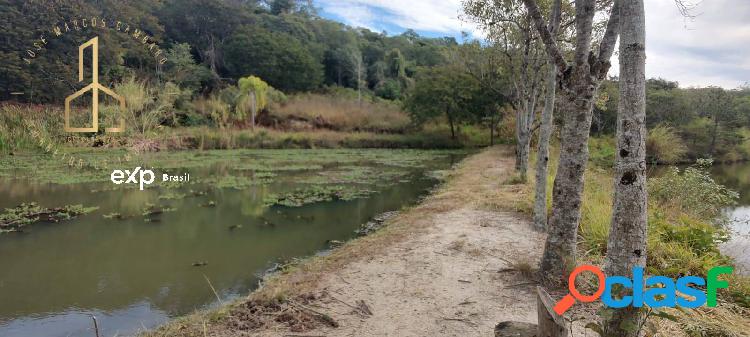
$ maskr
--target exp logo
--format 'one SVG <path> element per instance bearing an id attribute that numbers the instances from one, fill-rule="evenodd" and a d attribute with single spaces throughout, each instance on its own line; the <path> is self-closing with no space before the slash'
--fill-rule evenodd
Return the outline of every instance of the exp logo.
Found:
<path id="1" fill-rule="evenodd" d="M 141 167 L 136 167 L 132 172 L 129 170 L 114 170 L 111 174 L 110 178 L 113 183 L 118 185 L 124 183 L 128 184 L 129 183 L 139 184 L 139 187 L 142 192 L 144 184 L 149 185 L 154 182 L 155 176 L 154 172 L 151 170 L 141 170 Z M 143 179 L 148 175 L 149 179 Z"/>
<path id="2" fill-rule="evenodd" d="M 687 276 L 674 280 L 665 276 L 651 276 L 644 280 L 644 271 L 642 267 L 633 267 L 632 278 L 621 276 L 605 276 L 600 268 L 590 265 L 584 265 L 576 268 L 569 276 L 569 293 L 565 296 L 555 305 L 554 310 L 558 315 L 564 314 L 577 300 L 583 302 L 592 302 L 601 297 L 602 302 L 608 307 L 615 308 L 623 308 L 628 306 L 639 307 L 646 305 L 653 308 L 681 306 L 687 308 L 695 308 L 705 304 L 709 307 L 715 307 L 717 303 L 717 290 L 721 288 L 728 288 L 728 281 L 718 280 L 719 275 L 733 273 L 733 268 L 729 266 L 717 266 L 708 271 L 707 279 L 695 276 Z M 583 295 L 576 289 L 575 282 L 577 276 L 585 271 L 593 272 L 598 278 L 599 286 L 596 292 L 591 295 Z M 612 297 L 612 289 L 615 284 L 633 291 L 631 295 L 627 295 L 617 299 Z M 678 290 L 683 295 L 691 296 L 691 300 L 677 295 Z M 705 292 L 697 287 L 705 287 Z"/>

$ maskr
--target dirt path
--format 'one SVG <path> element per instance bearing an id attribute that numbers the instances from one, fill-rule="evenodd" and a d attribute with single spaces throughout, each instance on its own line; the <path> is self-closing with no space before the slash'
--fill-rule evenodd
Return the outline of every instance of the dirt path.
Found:
<path id="1" fill-rule="evenodd" d="M 419 207 L 443 209 L 448 202 L 456 207 L 432 213 L 419 220 L 421 230 L 413 233 L 374 256 L 347 264 L 340 270 L 323 277 L 317 287 L 323 295 L 315 306 L 338 321 L 340 327 L 320 329 L 314 333 L 307 331 L 304 335 L 347 336 L 491 336 L 494 325 L 501 321 L 510 320 L 536 322 L 536 302 L 533 283 L 522 273 L 537 262 L 542 252 L 544 240 L 543 235 L 533 231 L 528 220 L 511 211 L 488 210 L 485 198 L 504 188 L 503 181 L 513 174 L 513 161 L 507 150 L 496 148 L 478 154 L 466 160 L 449 185 L 434 198 L 429 199 Z M 358 301 L 364 301 L 373 314 L 367 315 L 353 309 Z M 279 331 L 269 331 L 260 335 L 278 336 Z"/>
<path id="2" fill-rule="evenodd" d="M 346 245 L 321 262 L 315 260 L 273 280 L 228 314 L 230 319 L 212 322 L 209 314 L 198 315 L 155 332 L 154 336 L 417 336 L 492 336 L 494 327 L 498 322 L 508 320 L 536 322 L 535 285 L 530 276 L 542 252 L 545 236 L 532 230 L 528 217 L 512 210 L 528 207 L 527 194 L 518 193 L 529 185 L 513 185 L 507 183 L 513 175 L 513 157 L 510 148 L 497 147 L 485 150 L 466 159 L 454 170 L 448 182 L 418 206 L 404 211 L 379 232 Z M 338 327 L 333 327 L 289 314 L 289 312 L 319 312 L 336 322 Z M 267 306 L 254 304 L 253 298 L 278 298 L 282 292 L 284 298 L 292 299 L 268 310 Z M 302 294 L 307 294 L 304 304 L 295 305 Z"/>

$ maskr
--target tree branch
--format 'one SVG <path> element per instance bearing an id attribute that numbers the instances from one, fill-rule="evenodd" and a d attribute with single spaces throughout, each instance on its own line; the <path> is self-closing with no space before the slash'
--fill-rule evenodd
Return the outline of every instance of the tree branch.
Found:
<path id="1" fill-rule="evenodd" d="M 578 66 L 586 64 L 589 58 L 591 47 L 593 21 L 596 11 L 595 0 L 575 0 L 576 22 L 576 43 L 574 59 L 575 65 Z"/>
<path id="2" fill-rule="evenodd" d="M 567 70 L 568 65 L 559 48 L 557 45 L 554 37 L 547 27 L 543 18 L 536 0 L 522 0 L 527 8 L 536 28 L 540 35 L 545 46 L 549 56 L 560 72 Z"/>
<path id="3" fill-rule="evenodd" d="M 614 48 L 618 38 L 620 29 L 620 17 L 619 13 L 620 4 L 620 0 L 614 0 L 606 30 L 599 47 L 599 55 L 591 73 L 599 78 L 603 78 L 609 70 L 610 64 L 609 60 L 614 52 Z"/>

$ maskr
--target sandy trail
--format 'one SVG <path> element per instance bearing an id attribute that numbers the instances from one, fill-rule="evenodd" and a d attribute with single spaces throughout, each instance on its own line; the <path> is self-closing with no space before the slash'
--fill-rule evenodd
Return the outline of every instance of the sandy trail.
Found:
<path id="1" fill-rule="evenodd" d="M 490 210 L 483 201 L 505 187 L 502 182 L 513 174 L 513 161 L 506 149 L 494 148 L 475 155 L 465 160 L 450 184 L 435 198 L 427 199 L 419 208 L 434 208 L 439 210 L 417 220 L 419 230 L 394 243 L 377 254 L 350 263 L 322 277 L 316 287 L 322 296 L 313 307 L 330 315 L 339 323 L 339 328 L 326 328 L 287 335 L 314 336 L 492 336 L 494 326 L 499 322 L 508 320 L 536 322 L 535 284 L 525 275 L 511 267 L 535 266 L 542 252 L 545 236 L 532 230 L 529 220 L 512 211 Z M 358 301 L 364 301 L 373 315 L 366 315 L 353 309 Z M 278 330 L 261 332 L 261 336 L 276 336 L 288 334 Z"/>
<path id="2" fill-rule="evenodd" d="M 495 323 L 508 320 L 536 323 L 536 300 L 532 282 L 514 272 L 498 272 L 510 267 L 508 261 L 515 259 L 537 259 L 542 250 L 542 236 L 530 230 L 528 222 L 508 213 L 482 211 L 466 207 L 437 215 L 432 220 L 434 224 L 426 233 L 397 244 L 384 255 L 349 265 L 335 275 L 331 275 L 322 284 L 321 290 L 328 292 L 333 299 L 322 305 L 334 313 L 341 326 L 336 329 L 326 329 L 323 334 L 330 336 L 491 336 Z M 358 300 L 364 301 L 374 314 L 368 318 L 352 312 L 352 308 L 342 303 L 354 304 Z"/>
<path id="3" fill-rule="evenodd" d="M 540 258 L 544 242 L 544 234 L 533 231 L 528 216 L 513 210 L 529 208 L 530 185 L 508 184 L 514 173 L 512 150 L 508 147 L 493 147 L 464 159 L 450 174 L 448 181 L 417 206 L 405 210 L 387 222 L 387 226 L 373 234 L 349 242 L 326 257 L 311 259 L 288 272 L 271 278 L 245 301 L 211 311 L 199 312 L 161 327 L 145 336 L 223 337 L 230 336 L 287 336 L 291 337 L 350 336 L 492 336 L 495 324 L 510 320 L 536 323 L 535 284 L 531 276 Z M 335 320 L 337 327 L 330 327 Z"/>

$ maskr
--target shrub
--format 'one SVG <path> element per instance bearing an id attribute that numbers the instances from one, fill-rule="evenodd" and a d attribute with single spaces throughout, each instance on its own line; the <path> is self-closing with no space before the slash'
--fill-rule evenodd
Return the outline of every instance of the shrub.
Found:
<path id="1" fill-rule="evenodd" d="M 225 127 L 229 122 L 232 110 L 231 106 L 227 103 L 218 95 L 213 94 L 206 98 L 200 98 L 193 103 L 195 110 L 204 116 L 210 118 L 217 127 Z"/>
<path id="2" fill-rule="evenodd" d="M 133 78 L 130 78 L 115 86 L 115 91 L 120 95 L 124 97 L 126 102 L 126 108 L 123 113 L 117 106 L 110 105 L 104 107 L 104 114 L 106 119 L 110 119 L 106 124 L 115 125 L 119 114 L 123 114 L 129 130 L 134 130 L 142 134 L 149 132 L 162 123 L 168 123 L 172 124 L 176 123 L 175 103 L 185 93 L 175 84 L 168 82 L 161 87 L 157 88 L 150 86 L 146 82 L 137 81 Z"/>
<path id="3" fill-rule="evenodd" d="M 721 217 L 723 209 L 736 203 L 739 194 L 714 181 L 707 169 L 711 166 L 712 160 L 700 158 L 696 164 L 681 171 L 675 167 L 670 168 L 668 172 L 659 178 L 651 179 L 649 189 L 650 195 L 660 208 L 666 208 L 675 209 L 681 213 L 689 214 L 697 218 L 709 221 Z"/>
<path id="4" fill-rule="evenodd" d="M 647 157 L 649 161 L 655 163 L 672 164 L 680 162 L 684 158 L 687 153 L 688 149 L 684 142 L 672 127 L 660 125 L 649 130 L 646 145 Z"/>

